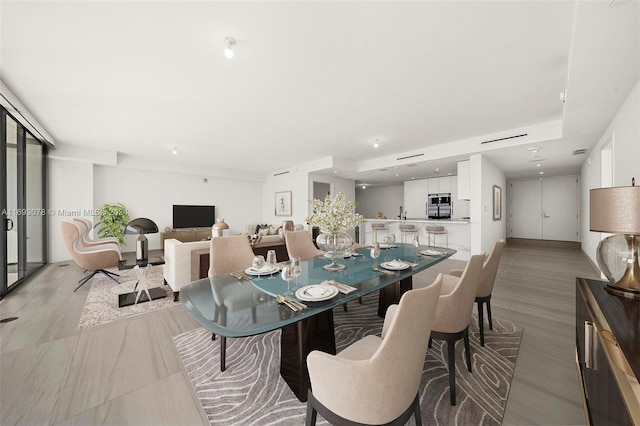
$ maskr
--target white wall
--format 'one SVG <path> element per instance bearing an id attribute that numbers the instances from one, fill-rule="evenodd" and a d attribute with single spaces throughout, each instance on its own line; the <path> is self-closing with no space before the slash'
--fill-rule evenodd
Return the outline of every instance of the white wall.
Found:
<path id="1" fill-rule="evenodd" d="M 207 177 L 192 175 L 178 173 L 131 169 L 118 167 L 94 165 L 94 176 L 93 199 L 95 209 L 105 203 L 113 204 L 122 203 L 126 206 L 131 219 L 143 216 L 154 221 L 161 232 L 167 227 L 172 228 L 172 204 L 215 205 L 216 217 L 224 218 L 229 227 L 230 235 L 245 232 L 246 225 L 261 222 L 262 200 L 262 183 L 253 181 Z M 150 249 L 160 249 L 160 233 L 147 235 Z M 136 235 L 127 235 L 124 251 L 134 251 Z"/>
<path id="2" fill-rule="evenodd" d="M 495 243 L 501 239 L 506 238 L 506 181 L 505 174 L 481 154 L 472 154 L 470 158 L 470 176 L 471 180 L 470 189 L 471 195 L 470 204 L 471 254 L 477 254 L 483 251 L 489 253 Z M 502 218 L 498 220 L 493 220 L 493 198 L 494 184 L 502 189 L 501 194 Z"/>
<path id="3" fill-rule="evenodd" d="M 613 138 L 613 149 L 614 175 L 613 186 L 630 186 L 632 177 L 636 177 L 636 185 L 640 185 L 640 79 L 629 94 L 608 127 L 589 154 L 589 159 L 583 163 L 581 171 L 581 232 L 580 230 L 582 249 L 596 265 L 596 257 L 595 252 L 602 234 L 590 231 L 589 190 L 601 187 L 600 163 L 601 159 L 600 150 L 609 140 Z"/>
<path id="4" fill-rule="evenodd" d="M 83 213 L 90 212 L 94 209 L 93 196 L 93 164 L 86 162 L 49 158 L 48 185 L 48 206 L 49 210 L 48 219 L 48 263 L 57 262 L 71 259 L 63 241 L 60 222 L 64 218 L 68 219 L 74 216 L 85 217 L 92 220 L 94 219 Z"/>
<path id="5" fill-rule="evenodd" d="M 389 219 L 398 219 L 400 205 L 404 207 L 404 184 L 379 187 L 356 188 L 355 193 L 355 199 L 358 204 L 357 208 L 357 212 L 361 214 L 366 218 L 375 218 L 377 213 L 380 212 Z M 409 212 L 410 217 L 416 217 Z"/>

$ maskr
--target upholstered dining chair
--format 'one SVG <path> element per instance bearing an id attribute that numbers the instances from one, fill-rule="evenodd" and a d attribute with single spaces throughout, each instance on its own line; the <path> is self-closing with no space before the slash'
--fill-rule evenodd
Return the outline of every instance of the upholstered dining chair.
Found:
<path id="1" fill-rule="evenodd" d="M 210 244 L 210 266 L 208 274 L 211 277 L 222 275 L 237 271 L 243 271 L 252 265 L 254 254 L 248 239 L 245 235 L 212 238 Z M 247 289 L 247 294 L 236 291 L 232 299 L 225 297 L 221 289 L 213 287 L 216 284 L 212 281 L 212 293 L 220 300 L 216 304 L 217 309 L 216 314 L 222 316 L 221 322 L 224 322 L 225 317 L 228 310 L 240 309 L 246 307 L 246 303 L 237 303 L 240 301 L 250 301 L 252 293 L 248 286 L 242 287 Z M 220 335 L 221 365 L 221 371 L 226 371 L 226 337 Z M 252 316 L 255 317 L 255 305 L 251 305 L 252 312 Z M 215 334 L 212 333 L 212 340 L 215 340 Z"/>
<path id="2" fill-rule="evenodd" d="M 302 259 L 307 259 L 315 256 L 322 255 L 326 252 L 318 249 L 314 244 L 310 232 L 304 231 L 288 231 L 284 233 L 285 242 L 289 258 L 292 259 L 299 256 Z"/>
<path id="3" fill-rule="evenodd" d="M 468 328 L 471 318 L 475 296 L 477 289 L 478 277 L 481 272 L 484 259 L 484 253 L 477 255 L 471 256 L 461 276 L 443 275 L 442 280 L 442 288 L 434 319 L 428 346 L 431 346 L 431 339 L 446 340 L 448 349 L 448 360 L 450 395 L 451 405 L 456 405 L 455 378 L 455 342 L 464 339 L 467 368 L 472 373 Z"/>
<path id="4" fill-rule="evenodd" d="M 481 346 L 484 347 L 484 315 L 483 304 L 486 304 L 489 329 L 492 330 L 492 320 L 490 300 L 502 252 L 505 244 L 504 239 L 496 242 L 491 252 L 484 263 L 482 270 L 478 278 L 478 287 L 475 300 L 477 305 L 480 340 Z M 463 274 L 463 270 L 459 269 L 450 270 L 448 275 L 453 275 L 459 277 Z"/>
<path id="5" fill-rule="evenodd" d="M 317 413 L 332 424 L 349 425 L 375 424 L 404 425 L 413 414 L 417 425 L 421 425 L 419 389 L 427 348 L 427 342 L 442 285 L 442 274 L 439 274 L 431 286 L 405 292 L 398 305 L 391 305 L 387 310 L 381 336 L 369 335 L 354 343 L 336 355 L 332 355 L 318 351 L 312 351 L 307 358 L 311 387 L 308 394 L 306 425 L 315 425 Z"/>
<path id="6" fill-rule="evenodd" d="M 81 244 L 86 247 L 95 246 L 107 243 L 115 244 L 119 246 L 119 242 L 117 238 L 113 237 L 107 237 L 101 238 L 91 239 L 89 235 L 90 232 L 93 227 L 93 223 L 87 219 L 81 218 L 73 218 L 73 220 L 80 224 L 82 236 L 81 240 Z"/>
<path id="7" fill-rule="evenodd" d="M 116 267 L 122 258 L 118 245 L 109 243 L 92 247 L 84 247 L 81 242 L 83 228 L 78 222 L 69 220 L 61 220 L 63 238 L 67 249 L 73 260 L 81 267 L 92 272 L 80 280 L 78 286 L 73 290 L 76 291 L 94 276 L 100 272 L 118 283 L 118 274 L 105 269 L 107 268 Z"/>

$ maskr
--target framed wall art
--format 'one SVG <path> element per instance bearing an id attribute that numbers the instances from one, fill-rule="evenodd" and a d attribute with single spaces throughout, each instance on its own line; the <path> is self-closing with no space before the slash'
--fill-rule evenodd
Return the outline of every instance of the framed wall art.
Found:
<path id="1" fill-rule="evenodd" d="M 275 216 L 291 216 L 292 212 L 292 191 L 283 191 L 281 192 L 275 192 Z"/>
<path id="2" fill-rule="evenodd" d="M 501 220 L 502 215 L 501 192 L 501 187 L 494 185 L 493 188 L 493 220 Z"/>

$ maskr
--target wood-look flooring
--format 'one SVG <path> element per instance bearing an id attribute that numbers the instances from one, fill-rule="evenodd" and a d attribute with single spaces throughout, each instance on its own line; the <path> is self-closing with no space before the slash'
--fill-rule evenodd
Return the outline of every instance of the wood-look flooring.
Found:
<path id="1" fill-rule="evenodd" d="M 44 425 L 49 424 L 78 425 L 94 424 L 205 425 L 206 420 L 191 385 L 182 368 L 172 340 L 173 336 L 198 327 L 178 302 L 174 307 L 83 330 L 76 328 L 89 289 L 86 285 L 74 293 L 73 288 L 84 273 L 72 262 L 63 262 L 46 266 L 0 303 L 0 319 L 17 316 L 18 320 L 0 324 L 0 424 Z M 504 251 L 492 297 L 493 316 L 507 319 L 523 326 L 524 331 L 503 424 L 584 424 L 574 358 L 575 276 L 598 277 L 582 252 L 575 250 L 508 245 Z M 463 261 L 448 260 L 416 276 L 415 284 L 431 282 L 437 273 L 463 266 Z"/>

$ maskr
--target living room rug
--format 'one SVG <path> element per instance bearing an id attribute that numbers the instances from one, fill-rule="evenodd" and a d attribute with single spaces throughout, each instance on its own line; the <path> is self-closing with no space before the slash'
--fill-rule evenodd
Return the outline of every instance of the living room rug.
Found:
<path id="1" fill-rule="evenodd" d="M 147 273 L 146 278 L 149 288 L 160 287 L 164 290 L 167 297 L 120 308 L 118 306 L 118 295 L 120 294 L 132 292 L 138 279 L 136 272 L 132 269 L 126 270 L 119 270 L 115 267 L 107 270 L 120 274 L 120 285 L 103 274 L 96 274 L 91 280 L 90 288 L 79 322 L 78 328 L 83 329 L 160 309 L 175 305 L 173 294 L 170 288 L 164 285 L 163 272 L 163 265 L 158 266 L 151 266 Z"/>
<path id="2" fill-rule="evenodd" d="M 220 372 L 219 340 L 212 341 L 210 332 L 202 327 L 174 337 L 175 345 L 211 425 L 304 425 L 307 405 L 299 401 L 279 374 L 280 356 L 280 330 L 252 337 L 227 339 L 227 371 Z M 477 320 L 475 313 L 470 328 L 470 337 L 473 373 L 469 373 L 464 362 L 463 342 L 459 341 L 456 347 L 456 378 L 457 406 L 450 406 L 446 344 L 435 340 L 426 357 L 420 389 L 422 420 L 424 424 L 469 425 L 501 425 L 523 329 L 512 323 L 494 318 L 492 331 L 485 325 L 485 347 L 480 347 Z M 365 296 L 363 305 L 350 302 L 348 311 L 333 309 L 337 351 L 368 334 L 381 334 L 383 319 L 377 316 L 377 294 Z M 319 414 L 317 424 L 326 424 Z M 414 425 L 413 417 L 408 424 Z"/>

